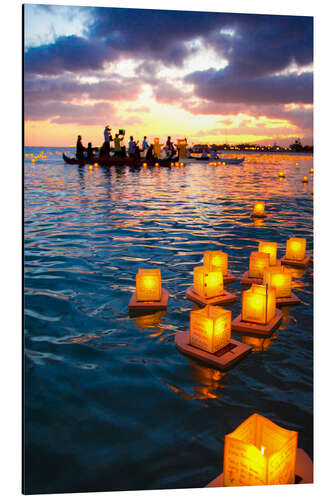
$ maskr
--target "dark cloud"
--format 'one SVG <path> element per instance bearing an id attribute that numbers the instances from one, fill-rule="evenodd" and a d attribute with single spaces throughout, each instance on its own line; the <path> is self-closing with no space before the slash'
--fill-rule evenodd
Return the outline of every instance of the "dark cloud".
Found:
<path id="1" fill-rule="evenodd" d="M 93 21 L 90 27 L 91 36 L 103 39 L 112 48 L 122 53 L 129 53 L 148 59 L 159 60 L 168 65 L 178 65 L 183 63 L 184 59 L 194 52 L 196 49 L 183 43 L 201 37 L 220 27 L 228 15 L 224 14 L 213 14 L 201 12 L 194 12 L 140 9 L 95 8 Z"/>
<path id="2" fill-rule="evenodd" d="M 220 33 L 214 32 L 207 37 L 207 43 L 229 61 L 229 71 L 235 77 L 252 77 L 256 78 L 266 75 L 271 75 L 284 69 L 292 63 L 296 63 L 300 67 L 310 64 L 313 60 L 313 20 L 309 17 L 283 16 L 253 15 L 242 15 L 234 17 L 228 28 L 234 32 L 233 36 L 224 32 Z"/>
<path id="3" fill-rule="evenodd" d="M 303 73 L 299 75 L 292 73 L 286 75 L 274 76 L 267 76 L 260 78 L 234 78 L 233 74 L 227 69 L 217 71 L 213 69 L 195 72 L 186 76 L 184 81 L 194 85 L 195 96 L 215 102 L 258 104 L 291 103 L 312 103 L 313 99 L 313 78 L 312 73 Z"/>
<path id="4" fill-rule="evenodd" d="M 24 66 L 25 72 L 30 73 L 57 75 L 67 71 L 72 72 L 80 72 L 86 70 L 97 70 L 103 68 L 104 63 L 115 58 L 116 54 L 109 48 L 107 48 L 103 42 L 98 40 L 89 40 L 73 35 L 71 36 L 64 36 L 57 38 L 54 43 L 28 48 L 24 55 Z"/>

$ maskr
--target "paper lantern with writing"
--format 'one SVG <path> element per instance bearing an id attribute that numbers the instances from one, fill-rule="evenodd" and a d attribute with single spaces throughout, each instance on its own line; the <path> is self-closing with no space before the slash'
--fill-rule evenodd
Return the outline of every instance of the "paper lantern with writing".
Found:
<path id="1" fill-rule="evenodd" d="M 210 353 L 214 353 L 226 346 L 230 342 L 231 330 L 231 312 L 221 307 L 208 305 L 202 309 L 190 311 L 190 344 L 195 347 L 202 349 Z"/>
<path id="2" fill-rule="evenodd" d="M 305 258 L 306 246 L 306 239 L 304 238 L 300 238 L 292 237 L 287 241 L 286 248 L 286 259 L 297 261 L 301 261 Z"/>
<path id="3" fill-rule="evenodd" d="M 282 298 L 291 296 L 292 278 L 291 272 L 287 271 L 284 266 L 272 266 L 265 269 L 264 274 L 264 284 L 275 287 L 276 291 L 276 298 Z"/>
<path id="4" fill-rule="evenodd" d="M 222 295 L 224 290 L 223 287 L 223 275 L 221 271 L 209 271 L 206 267 L 202 266 L 194 267 L 194 272 L 193 287 L 195 292 L 203 297 L 207 298 L 211 298 Z"/>
<path id="5" fill-rule="evenodd" d="M 254 203 L 253 214 L 253 216 L 261 217 L 265 215 L 265 202 L 261 201 L 260 201 Z"/>
<path id="6" fill-rule="evenodd" d="M 295 483 L 295 470 L 298 433 L 283 428 L 258 414 L 253 414 L 231 433 L 225 436 L 223 478 L 223 486 L 238 486 L 291 484 Z"/>
<path id="7" fill-rule="evenodd" d="M 208 269 L 213 271 L 215 270 L 222 271 L 224 277 L 228 275 L 228 254 L 220 250 L 216 251 L 204 251 L 204 266 Z"/>
<path id="8" fill-rule="evenodd" d="M 249 262 L 249 267 L 248 276 L 251 278 L 263 278 L 264 271 L 266 267 L 269 267 L 270 263 L 270 256 L 268 253 L 260 252 L 251 252 Z"/>
<path id="9" fill-rule="evenodd" d="M 277 243 L 275 242 L 268 242 L 260 241 L 259 244 L 258 252 L 268 253 L 270 257 L 270 265 L 276 265 L 277 253 Z"/>
<path id="10" fill-rule="evenodd" d="M 253 284 L 250 289 L 242 292 L 242 302 L 241 321 L 266 325 L 269 321 L 275 317 L 276 311 L 276 293 L 275 288 L 267 285 L 259 285 Z"/>
<path id="11" fill-rule="evenodd" d="M 136 297 L 137 301 L 161 301 L 161 274 L 160 269 L 139 269 L 136 278 Z"/>

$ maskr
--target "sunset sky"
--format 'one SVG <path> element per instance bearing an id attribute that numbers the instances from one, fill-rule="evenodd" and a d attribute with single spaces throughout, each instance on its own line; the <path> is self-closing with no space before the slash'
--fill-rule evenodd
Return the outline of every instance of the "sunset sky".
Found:
<path id="1" fill-rule="evenodd" d="M 249 143 L 290 145 L 298 136 L 304 144 L 313 145 L 313 18 L 305 17 L 193 12 L 43 5 L 25 5 L 25 23 L 24 86 L 25 144 L 32 146 L 67 146 L 75 144 L 77 135 L 82 134 L 84 144 L 90 141 L 95 145 L 102 145 L 104 125 L 109 124 L 113 132 L 125 127 L 127 136 L 132 135 L 141 140 L 144 134 L 150 139 L 171 135 L 173 139 L 187 137 L 189 143 Z"/>

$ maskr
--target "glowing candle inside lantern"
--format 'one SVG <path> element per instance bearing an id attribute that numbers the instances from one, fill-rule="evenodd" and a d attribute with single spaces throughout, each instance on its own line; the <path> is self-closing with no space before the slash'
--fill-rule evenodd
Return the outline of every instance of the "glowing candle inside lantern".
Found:
<path id="1" fill-rule="evenodd" d="M 221 251 L 220 249 L 216 251 L 204 251 L 204 267 L 212 271 L 222 271 L 224 277 L 228 275 L 228 254 Z"/>
<path id="2" fill-rule="evenodd" d="M 136 297 L 137 301 L 160 301 L 162 289 L 161 288 L 161 274 L 160 269 L 139 269 L 136 278 Z"/>
<path id="3" fill-rule="evenodd" d="M 208 305 L 202 309 L 190 311 L 190 344 L 211 353 L 214 353 L 221 349 L 229 343 L 231 334 L 231 312 L 221 307 L 213 306 Z"/>
<path id="4" fill-rule="evenodd" d="M 193 287 L 195 292 L 200 295 L 206 298 L 211 298 L 222 295 L 224 293 L 223 284 L 223 275 L 221 271 L 209 271 L 205 266 L 194 267 L 194 274 Z"/>
<path id="5" fill-rule="evenodd" d="M 276 291 L 276 298 L 282 298 L 291 296 L 292 274 L 283 266 L 274 266 L 267 268 L 264 272 L 264 284 L 275 287 Z"/>
<path id="6" fill-rule="evenodd" d="M 269 254 L 270 258 L 270 265 L 274 265 L 276 264 L 277 252 L 277 243 L 275 242 L 268 242 L 260 241 L 259 244 L 258 252 L 267 253 Z"/>
<path id="7" fill-rule="evenodd" d="M 295 470 L 298 436 L 298 432 L 285 429 L 258 414 L 253 414 L 231 433 L 225 436 L 223 478 L 223 486 L 240 486 L 286 484 L 293 484 L 295 480 Z"/>
<path id="8" fill-rule="evenodd" d="M 270 266 L 270 254 L 263 252 L 251 252 L 249 262 L 249 269 L 248 276 L 251 278 L 263 278 L 263 274 L 266 267 Z"/>
<path id="9" fill-rule="evenodd" d="M 242 321 L 265 325 L 276 315 L 276 292 L 275 288 L 267 285 L 259 285 L 253 284 L 250 289 L 242 292 L 242 306 L 241 317 Z"/>
<path id="10" fill-rule="evenodd" d="M 300 238 L 292 237 L 287 241 L 286 248 L 286 259 L 298 261 L 302 261 L 305 257 L 306 247 L 306 239 L 304 238 Z"/>
<path id="11" fill-rule="evenodd" d="M 308 178 L 305 174 L 305 176 L 303 176 L 303 182 L 306 183 L 308 182 Z"/>
<path id="12" fill-rule="evenodd" d="M 263 216 L 265 212 L 265 202 L 259 201 L 258 201 L 254 203 L 253 215 L 256 216 Z"/>

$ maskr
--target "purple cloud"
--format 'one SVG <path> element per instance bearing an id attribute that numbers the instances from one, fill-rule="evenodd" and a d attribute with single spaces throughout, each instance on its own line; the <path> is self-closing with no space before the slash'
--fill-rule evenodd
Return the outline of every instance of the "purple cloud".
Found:
<path id="1" fill-rule="evenodd" d="M 185 77 L 185 82 L 193 84 L 195 95 L 204 99 L 215 102 L 240 103 L 254 104 L 277 103 L 284 104 L 292 102 L 299 103 L 312 103 L 313 99 L 313 78 L 312 73 L 304 73 L 299 76 L 293 73 L 287 75 L 275 76 L 267 76 L 260 78 L 234 78 L 233 74 L 227 69 L 217 71 L 213 69 L 195 72 Z"/>
<path id="2" fill-rule="evenodd" d="M 106 47 L 103 41 L 83 38 L 73 35 L 71 36 L 64 36 L 57 38 L 54 43 L 28 48 L 24 55 L 24 69 L 26 73 L 32 73 L 54 75 L 58 75 L 67 71 L 72 72 L 80 72 L 86 70 L 97 70 L 103 68 L 104 63 L 117 58 L 117 53 Z"/>

